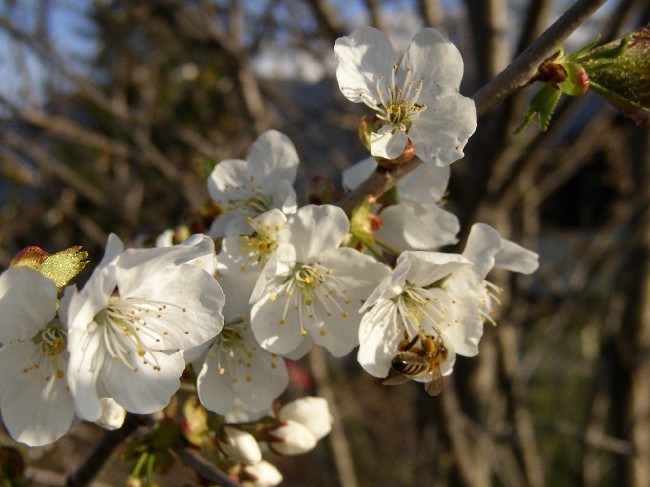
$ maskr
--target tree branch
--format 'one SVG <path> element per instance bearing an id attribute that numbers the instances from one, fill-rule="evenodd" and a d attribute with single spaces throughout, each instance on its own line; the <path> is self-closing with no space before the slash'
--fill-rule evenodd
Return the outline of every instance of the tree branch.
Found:
<path id="1" fill-rule="evenodd" d="M 502 100 L 517 90 L 527 86 L 543 60 L 551 54 L 553 49 L 562 42 L 607 1 L 605 0 L 579 0 L 570 8 L 535 41 L 524 51 L 503 71 L 475 93 L 472 97 L 476 102 L 477 116 L 482 116 Z"/>

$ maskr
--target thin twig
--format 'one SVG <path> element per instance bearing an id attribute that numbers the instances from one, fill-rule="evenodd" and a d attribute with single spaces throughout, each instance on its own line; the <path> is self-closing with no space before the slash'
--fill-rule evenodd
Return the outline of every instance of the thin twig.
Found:
<path id="1" fill-rule="evenodd" d="M 175 450 L 182 460 L 190 467 L 201 477 L 206 480 L 213 482 L 222 487 L 240 487 L 240 484 L 229 477 L 204 458 L 201 455 L 199 451 L 190 448 L 182 447 L 175 448 Z"/>

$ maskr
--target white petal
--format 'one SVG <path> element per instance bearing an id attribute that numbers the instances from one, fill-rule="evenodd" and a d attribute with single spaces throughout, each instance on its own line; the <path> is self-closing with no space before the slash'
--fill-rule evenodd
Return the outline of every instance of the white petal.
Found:
<path id="1" fill-rule="evenodd" d="M 319 299 L 310 296 L 313 302 L 314 310 L 314 317 L 309 321 L 305 319 L 306 325 L 315 343 L 324 347 L 335 356 L 343 356 L 350 352 L 358 343 L 358 330 L 361 316 L 357 311 L 362 302 L 370 293 L 390 272 L 389 268 L 383 264 L 377 262 L 371 257 L 350 248 L 339 248 L 322 255 L 321 260 L 323 267 L 327 269 L 329 275 L 325 277 L 326 291 L 319 291 L 329 296 Z"/>
<path id="2" fill-rule="evenodd" d="M 160 369 L 156 370 L 150 365 L 141 365 L 136 372 L 119 360 L 106 360 L 100 378 L 109 396 L 113 397 L 116 402 L 130 412 L 138 414 L 147 414 L 158 411 L 167 406 L 172 396 L 180 386 L 180 377 L 184 369 L 185 364 L 180 352 L 170 354 L 163 352 L 154 352 L 156 364 Z"/>
<path id="3" fill-rule="evenodd" d="M 398 204 L 387 207 L 379 215 L 383 223 L 382 227 L 376 232 L 378 238 L 385 241 L 391 245 L 401 249 L 416 249 L 427 250 L 446 245 L 457 243 L 456 236 L 460 228 L 458 220 L 454 215 L 436 206 L 424 205 L 412 200 L 403 200 Z"/>
<path id="4" fill-rule="evenodd" d="M 391 273 L 383 278 L 365 301 L 359 311 L 362 312 L 374 305 L 381 299 L 389 300 L 399 295 L 403 291 L 410 265 L 410 261 L 399 261 L 399 258 L 396 266 Z"/>
<path id="5" fill-rule="evenodd" d="M 129 288 L 129 294 L 121 294 L 121 303 L 128 304 L 130 299 L 136 302 L 143 300 L 150 301 L 153 307 L 149 313 L 140 312 L 138 316 L 154 334 L 141 333 L 140 337 L 146 346 L 159 350 L 183 350 L 195 347 L 209 340 L 218 334 L 223 326 L 223 317 L 221 313 L 225 301 L 225 297 L 219 283 L 210 275 L 199 267 L 191 264 L 186 264 L 166 269 L 160 272 L 152 274 L 137 288 Z M 122 279 L 119 268 L 117 272 L 118 279 Z M 118 285 L 122 290 L 122 281 Z"/>
<path id="6" fill-rule="evenodd" d="M 149 287 L 157 287 L 155 280 L 151 277 L 155 275 L 161 276 L 167 268 L 176 268 L 195 259 L 214 256 L 214 241 L 206 235 L 197 234 L 192 236 L 183 243 L 171 247 L 136 249 L 127 249 L 116 261 L 116 274 L 120 295 L 124 297 L 136 295 L 142 296 L 147 294 Z"/>
<path id="7" fill-rule="evenodd" d="M 473 100 L 456 93 L 449 93 L 433 101 L 427 102 L 427 107 L 413 123 L 408 134 L 417 156 L 425 162 L 433 162 L 439 166 L 446 166 L 463 157 L 463 149 L 469 138 L 474 132 L 476 128 L 476 112 Z"/>
<path id="8" fill-rule="evenodd" d="M 354 189 L 360 185 L 372 175 L 376 169 L 378 165 L 374 157 L 369 157 L 345 169 L 342 175 L 342 185 L 348 189 Z"/>
<path id="9" fill-rule="evenodd" d="M 73 328 L 68 331 L 68 349 L 70 354 L 67 378 L 69 389 L 74 398 L 75 408 L 80 418 L 91 421 L 97 421 L 102 415 L 103 409 L 97 389 L 97 381 L 105 360 L 105 350 L 101 345 L 100 333 L 96 331 L 92 333 L 80 328 Z M 97 325 L 94 322 L 87 327 L 96 329 Z"/>
<path id="10" fill-rule="evenodd" d="M 463 254 L 468 259 L 474 263 L 473 269 L 479 278 L 483 279 L 494 266 L 495 257 L 502 245 L 502 239 L 498 232 L 489 225 L 481 223 L 476 223 L 471 228 Z"/>
<path id="11" fill-rule="evenodd" d="M 396 159 L 404 150 L 408 141 L 408 138 L 405 132 L 397 129 L 389 125 L 385 125 L 377 132 L 371 134 L 371 153 L 373 156 L 388 159 Z"/>
<path id="12" fill-rule="evenodd" d="M 417 167 L 398 182 L 398 186 L 400 199 L 408 199 L 416 201 L 422 204 L 437 204 L 442 198 L 446 191 L 451 172 L 449 166 L 439 167 L 433 164 L 428 164 L 424 163 Z"/>
<path id="13" fill-rule="evenodd" d="M 398 259 L 397 263 L 399 266 L 403 262 L 408 262 L 408 272 L 406 278 L 410 283 L 416 286 L 425 288 L 435 282 L 465 267 L 471 267 L 471 262 L 462 255 L 449 253 L 418 251 L 407 251 L 402 253 Z"/>
<path id="14" fill-rule="evenodd" d="M 338 247 L 345 237 L 349 229 L 349 220 L 341 208 L 331 205 L 308 205 L 299 209 L 278 232 L 278 240 L 280 244 L 286 243 L 292 245 L 295 249 L 295 260 L 299 262 L 310 262 L 318 258 L 322 252 Z"/>
<path id="15" fill-rule="evenodd" d="M 251 232 L 250 226 L 246 216 L 236 211 L 226 211 L 218 216 L 212 223 L 208 233 L 210 236 L 216 238 L 221 237 L 245 235 Z"/>
<path id="16" fill-rule="evenodd" d="M 434 28 L 424 28 L 418 32 L 412 40 L 406 51 L 400 67 L 410 67 L 413 71 L 413 76 L 416 82 L 422 77 L 424 81 L 422 92 L 427 93 L 442 87 L 458 90 L 463 74 L 463 61 L 460 53 L 453 43 L 452 43 Z"/>
<path id="17" fill-rule="evenodd" d="M 255 182 L 266 188 L 273 188 L 278 182 L 283 182 L 293 183 L 296 177 L 299 160 L 296 150 L 293 144 L 287 136 L 276 130 L 269 130 L 258 137 L 252 146 L 248 158 L 248 172 L 255 177 Z"/>
<path id="18" fill-rule="evenodd" d="M 291 214 L 297 212 L 297 196 L 292 184 L 289 180 L 280 180 L 273 189 L 273 207 L 280 210 L 286 214 Z"/>
<path id="19" fill-rule="evenodd" d="M 115 263 L 123 251 L 123 244 L 117 236 L 110 234 L 102 261 L 95 269 L 81 291 L 77 292 L 75 287 L 66 287 L 64 298 L 61 303 L 63 310 L 59 313 L 62 319 L 66 322 L 68 329 L 75 328 L 85 330 L 100 310 L 106 306 L 117 284 L 115 276 Z"/>
<path id="20" fill-rule="evenodd" d="M 6 427 L 13 438 L 30 446 L 39 446 L 54 442 L 69 430 L 74 416 L 74 409 L 71 396 L 68 391 L 65 379 L 56 377 L 56 371 L 49 360 L 43 361 L 38 369 L 33 366 L 40 361 L 40 355 L 35 344 L 30 341 L 23 343 L 14 343 L 6 345 L 0 349 L 0 374 L 4 383 L 0 400 L 0 410 Z M 59 365 L 65 370 L 66 363 L 63 356 L 59 356 Z M 23 370 L 30 369 L 26 374 Z"/>
<path id="21" fill-rule="evenodd" d="M 283 294 L 278 296 L 273 300 L 269 299 L 269 294 L 256 302 L 252 309 L 251 316 L 251 325 L 257 341 L 268 351 L 282 355 L 290 352 L 299 347 L 304 338 L 301 334 L 300 322 L 297 312 L 287 305 L 287 297 Z M 284 310 L 289 307 L 289 311 Z M 280 324 L 282 319 L 284 323 Z"/>
<path id="22" fill-rule="evenodd" d="M 397 308 L 391 300 L 381 300 L 371 310 L 365 313 L 361 321 L 359 332 L 359 347 L 357 359 L 366 372 L 376 377 L 386 377 L 390 371 L 392 357 L 396 354 L 398 344 L 404 337 L 396 327 L 397 321 Z"/>
<path id="23" fill-rule="evenodd" d="M 248 162 L 240 159 L 222 160 L 217 164 L 211 173 L 208 179 L 208 189 L 211 197 L 222 205 L 228 207 L 229 203 L 228 199 L 231 197 L 233 190 L 243 186 L 244 187 L 249 184 L 247 166 L 248 168 Z"/>
<path id="24" fill-rule="evenodd" d="M 13 340 L 25 340 L 30 339 L 52 319 L 56 312 L 56 302 L 57 290 L 54 282 L 37 271 L 24 266 L 19 266 L 8 269 L 0 275 L 0 343 L 8 343 Z"/>
<path id="25" fill-rule="evenodd" d="M 502 268 L 511 271 L 525 274 L 529 274 L 537 270 L 539 264 L 538 260 L 539 258 L 537 254 L 518 245 L 507 239 L 502 239 L 502 243 L 501 247 L 495 256 L 495 267 Z"/>
<path id="26" fill-rule="evenodd" d="M 389 40 L 382 32 L 370 27 L 364 26 L 354 31 L 349 35 L 336 40 L 334 50 L 338 63 L 336 75 L 340 90 L 347 99 L 356 103 L 361 102 L 360 93 L 365 92 L 376 96 L 376 84 L 381 76 L 389 76 L 394 65 L 397 61 L 397 56 Z"/>
<path id="27" fill-rule="evenodd" d="M 266 294 L 275 292 L 277 287 L 290 275 L 296 263 L 296 250 L 291 244 L 280 244 L 260 274 L 251 293 L 250 299 L 250 303 L 253 304 L 258 301 Z"/>
<path id="28" fill-rule="evenodd" d="M 298 360 L 304 357 L 308 353 L 310 352 L 314 344 L 313 340 L 310 336 L 306 336 L 301 342 L 297 348 L 290 352 L 283 354 L 283 357 L 290 360 Z"/>
<path id="29" fill-rule="evenodd" d="M 219 363 L 217 354 L 213 352 L 208 352 L 197 379 L 197 386 L 200 402 L 210 410 L 223 415 L 229 413 L 233 407 L 236 398 L 252 410 L 262 410 L 269 409 L 274 401 L 286 388 L 288 384 L 288 376 L 283 359 L 260 348 L 249 330 L 242 338 L 245 340 L 243 348 L 249 353 L 233 357 L 235 364 L 228 360 L 223 360 Z M 240 358 L 244 363 L 239 363 Z"/>

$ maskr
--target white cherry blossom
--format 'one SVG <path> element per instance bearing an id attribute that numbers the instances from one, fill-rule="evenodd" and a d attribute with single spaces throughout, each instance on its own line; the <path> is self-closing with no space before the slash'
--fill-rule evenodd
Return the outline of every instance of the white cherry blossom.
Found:
<path id="1" fill-rule="evenodd" d="M 68 353 L 66 349 L 67 335 L 65 328 L 55 317 L 57 290 L 54 282 L 31 268 L 19 266 L 10 268 L 0 275 L 0 342 L 4 345 L 0 349 L 0 411 L 7 430 L 14 439 L 30 446 L 41 446 L 55 441 L 68 431 L 74 418 L 73 401 L 67 386 L 66 373 L 68 362 Z"/>
<path id="2" fill-rule="evenodd" d="M 396 186 L 398 203 L 381 208 L 378 204 L 374 210 L 381 219 L 382 227 L 375 232 L 375 236 L 395 248 L 403 250 L 427 250 L 456 243 L 460 225 L 456 216 L 440 207 L 440 202 L 444 196 L 450 176 L 449 166 L 441 167 L 430 164 L 422 164 L 398 181 Z M 375 160 L 371 156 L 345 170 L 343 174 L 343 186 L 354 189 L 367 179 L 378 168 Z"/>
<path id="3" fill-rule="evenodd" d="M 223 330 L 211 343 L 208 349 L 193 363 L 194 369 L 197 373 L 197 388 L 200 401 L 207 409 L 223 415 L 231 413 L 233 409 L 245 407 L 248 411 L 260 411 L 259 417 L 271 407 L 273 401 L 284 391 L 288 384 L 288 375 L 283 358 L 262 348 L 254 337 L 249 320 L 251 306 L 248 301 L 258 274 L 248 273 L 220 275 L 219 280 L 226 296 L 224 311 L 226 322 Z"/>
<path id="4" fill-rule="evenodd" d="M 376 285 L 389 271 L 388 267 L 351 248 L 339 248 L 349 229 L 349 221 L 341 208 L 328 205 L 319 206 L 309 205 L 300 209 L 278 232 L 278 248 L 263 269 L 251 297 L 252 309 L 251 322 L 254 334 L 261 345 L 269 351 L 283 355 L 298 351 L 304 354 L 312 341 L 326 348 L 335 356 L 341 356 L 350 352 L 358 343 L 358 327 L 361 316 L 357 313 L 358 307 Z"/>
<path id="5" fill-rule="evenodd" d="M 70 355 L 68 383 L 75 400 L 76 413 L 83 419 L 97 422 L 102 416 L 101 397 L 109 397 L 129 412 L 147 414 L 165 407 L 180 385 L 179 378 L 185 366 L 182 351 L 199 346 L 216 336 L 224 325 L 221 311 L 224 301 L 223 292 L 215 279 L 201 268 L 188 262 L 214 254 L 214 246 L 210 237 L 196 235 L 179 245 L 163 248 L 123 250 L 122 242 L 114 235 L 110 235 L 103 259 L 82 289 L 68 288 L 61 305 L 69 329 L 68 344 Z"/>
<path id="6" fill-rule="evenodd" d="M 217 164 L 208 179 L 208 188 L 211 197 L 218 202 L 224 211 L 212 224 L 210 234 L 215 237 L 239 235 L 248 233 L 250 229 L 247 219 L 256 217 L 275 207 L 285 213 L 293 213 L 296 209 L 296 194 L 292 185 L 296 176 L 299 160 L 294 146 L 287 136 L 275 130 L 269 130 L 263 134 L 253 143 L 247 160 L 224 160 Z"/>
<path id="7" fill-rule="evenodd" d="M 417 156 L 426 162 L 434 162 L 439 166 L 446 166 L 463 157 L 463 148 L 476 127 L 476 113 L 474 101 L 459 94 L 459 88 L 463 73 L 463 61 L 457 48 L 436 29 L 425 28 L 415 35 L 407 49 L 401 62 L 386 35 L 373 28 L 364 26 L 337 40 L 334 49 L 338 64 L 336 75 L 340 90 L 346 98 L 355 103 L 363 103 L 373 110 L 382 125 L 379 130 L 371 135 L 371 152 L 373 156 L 394 159 L 401 154 L 410 140 Z"/>
<path id="8" fill-rule="evenodd" d="M 439 369 L 443 375 L 451 373 L 455 355 L 472 356 L 478 354 L 478 345 L 483 333 L 483 322 L 493 320 L 490 316 L 494 302 L 499 302 L 495 295 L 499 292 L 498 288 L 484 279 L 493 266 L 527 274 L 537 269 L 537 255 L 501 237 L 494 229 L 484 224 L 475 224 L 472 228 L 463 255 L 436 252 L 408 251 L 401 254 L 392 273 L 372 293 L 361 309 L 366 312 L 360 326 L 358 360 L 364 369 L 376 377 L 385 377 L 390 370 L 391 360 L 405 336 L 411 337 L 422 336 L 439 338 L 448 350 L 448 356 Z"/>

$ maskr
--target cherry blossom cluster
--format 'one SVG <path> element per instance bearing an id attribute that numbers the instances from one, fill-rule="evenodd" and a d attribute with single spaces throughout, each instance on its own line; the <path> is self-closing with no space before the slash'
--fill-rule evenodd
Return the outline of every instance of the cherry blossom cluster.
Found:
<path id="1" fill-rule="evenodd" d="M 257 437 L 245 424 L 263 421 L 289 383 L 285 360 L 301 359 L 313 346 L 321 346 L 338 358 L 358 348 L 357 357 L 362 368 L 375 377 L 400 376 L 429 383 L 434 375 L 451 374 L 456 355 L 476 356 L 485 321 L 492 322 L 500 290 L 485 278 L 493 267 L 529 274 L 537 268 L 537 255 L 502 237 L 489 225 L 474 223 L 462 254 L 438 251 L 441 246 L 458 243 L 459 219 L 442 207 L 452 163 L 463 156 L 463 148 L 476 127 L 474 102 L 458 93 L 464 65 L 456 47 L 433 28 L 422 29 L 413 39 L 400 62 L 385 34 L 366 26 L 336 41 L 337 78 L 342 94 L 352 102 L 365 104 L 374 114 L 367 121 L 370 157 L 344 172 L 343 186 L 355 189 L 380 166 L 400 165 L 414 155 L 423 162 L 398 182 L 391 201 L 373 201 L 348 215 L 332 200 L 328 204 L 299 206 L 294 184 L 300 160 L 290 139 L 274 129 L 255 140 L 246 159 L 221 160 L 208 179 L 209 192 L 220 211 L 206 235 L 197 234 L 174 246 L 169 232 L 159 236 L 156 248 L 126 250 L 116 235 L 109 236 L 104 257 L 81 290 L 72 285 L 59 290 L 53 281 L 28 266 L 12 266 L 0 276 L 0 410 L 7 429 L 16 440 L 29 445 L 43 445 L 63 436 L 76 420 L 92 421 L 108 428 L 120 427 L 125 413 L 148 414 L 164 409 L 179 388 L 181 374 L 191 364 L 199 402 L 209 411 L 230 419 L 220 432 L 219 447 L 222 454 L 266 479 L 250 485 L 276 485 L 282 476 L 262 458 L 258 442 L 283 455 L 306 452 L 329 432 L 331 418 L 323 399 L 307 398 L 279 410 L 275 426 Z M 436 364 L 415 373 L 395 358 L 410 350 L 411 354 Z"/>

